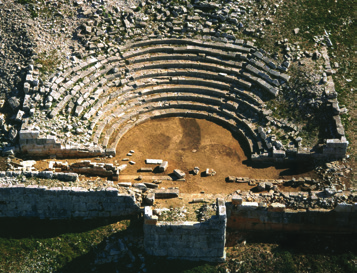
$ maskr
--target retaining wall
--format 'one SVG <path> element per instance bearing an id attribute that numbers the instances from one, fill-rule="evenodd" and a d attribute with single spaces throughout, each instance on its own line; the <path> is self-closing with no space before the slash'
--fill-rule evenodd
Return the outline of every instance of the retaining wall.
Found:
<path id="1" fill-rule="evenodd" d="M 226 232 L 226 208 L 223 199 L 217 199 L 217 214 L 207 221 L 203 222 L 164 222 L 158 221 L 158 217 L 153 215 L 150 207 L 145 207 L 144 224 L 144 245 L 147 253 L 154 256 L 163 256 L 174 259 L 181 259 L 199 261 L 221 262 L 225 260 L 225 249 L 224 251 Z"/>
<path id="2" fill-rule="evenodd" d="M 108 188 L 98 191 L 89 191 L 86 189 L 77 187 L 49 188 L 45 186 L 29 185 L 31 186 L 17 185 L 11 186 L 0 183 L 0 217 L 18 217 L 48 219 L 71 219 L 75 218 L 82 219 L 90 219 L 112 217 L 125 217 L 139 213 L 140 208 L 136 201 L 134 196 L 119 194 L 117 189 L 113 188 Z"/>
<path id="3" fill-rule="evenodd" d="M 54 155 L 58 158 L 79 157 L 79 158 L 101 156 L 109 155 L 113 155 L 113 151 L 107 151 L 97 146 L 88 147 L 75 145 L 62 145 L 60 141 L 59 142 L 55 136 L 50 136 L 42 137 L 39 135 L 39 131 L 22 129 L 19 133 L 19 141 L 21 149 L 21 153 L 27 154 L 31 154 L 33 156 L 47 156 Z"/>
<path id="4" fill-rule="evenodd" d="M 33 177 L 47 179 L 57 179 L 61 181 L 75 181 L 79 178 L 77 173 L 69 172 L 65 173 L 61 172 L 45 171 L 0 171 L 0 178 L 7 177 L 18 177 L 22 176 L 29 177 Z"/>
<path id="5" fill-rule="evenodd" d="M 239 202 L 236 204 L 232 203 L 227 203 L 227 227 L 244 231 L 276 231 L 287 232 L 310 233 L 357 233 L 357 203 L 353 204 L 338 204 L 334 210 L 318 209 L 304 209 L 296 210 L 288 209 L 282 204 L 274 203 L 269 207 L 253 202 Z"/>

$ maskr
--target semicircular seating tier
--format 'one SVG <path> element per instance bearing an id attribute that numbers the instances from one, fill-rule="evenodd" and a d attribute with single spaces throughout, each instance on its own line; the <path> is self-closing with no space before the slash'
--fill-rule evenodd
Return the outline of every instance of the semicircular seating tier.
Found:
<path id="1" fill-rule="evenodd" d="M 274 61 L 263 55 L 261 51 L 252 46 L 208 42 L 189 39 L 156 39 L 129 43 L 124 46 L 111 49 L 111 53 L 104 56 L 92 57 L 52 78 L 48 85 L 48 91 L 44 102 L 48 114 L 38 118 L 42 123 L 53 127 L 50 134 L 41 128 L 40 122 L 35 121 L 24 123 L 20 135 L 20 143 L 22 152 L 37 155 L 49 155 L 54 154 L 58 157 L 79 157 L 103 155 L 115 155 L 117 145 L 123 135 L 131 128 L 149 119 L 161 117 L 185 117 L 204 118 L 225 126 L 238 135 L 241 143 L 248 156 L 258 157 L 275 151 L 275 156 L 280 157 L 279 151 L 284 152 L 279 141 L 269 141 L 264 129 L 273 119 L 264 102 L 277 96 L 281 85 L 289 80 L 289 76 L 278 71 Z M 56 130 L 53 125 L 60 123 Z"/>

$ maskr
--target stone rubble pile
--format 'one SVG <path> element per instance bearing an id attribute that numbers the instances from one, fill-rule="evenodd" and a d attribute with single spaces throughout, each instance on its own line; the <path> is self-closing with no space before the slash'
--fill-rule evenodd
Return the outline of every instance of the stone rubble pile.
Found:
<path id="1" fill-rule="evenodd" d="M 56 170 L 57 168 L 62 171 L 68 171 L 73 172 L 79 174 L 83 174 L 89 176 L 98 176 L 114 178 L 112 177 L 118 177 L 120 171 L 120 167 L 116 167 L 112 164 L 108 163 L 98 163 L 92 162 L 89 160 L 84 160 L 79 162 L 73 163 L 69 165 L 68 164 L 64 164 L 61 162 L 50 162 L 49 165 L 49 169 L 54 169 Z"/>

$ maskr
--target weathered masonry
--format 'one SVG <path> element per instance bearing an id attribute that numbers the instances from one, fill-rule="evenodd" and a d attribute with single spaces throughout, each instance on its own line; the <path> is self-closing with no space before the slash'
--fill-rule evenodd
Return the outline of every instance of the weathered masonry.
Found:
<path id="1" fill-rule="evenodd" d="M 131 215 L 135 215 L 139 213 L 140 207 L 135 200 L 134 196 L 119 194 L 117 189 L 113 188 L 109 188 L 97 191 L 90 191 L 86 189 L 76 187 L 54 188 L 48 188 L 45 186 L 29 185 L 31 186 L 17 185 L 11 186 L 0 184 L 0 218 L 5 217 L 18 217 L 44 219 L 89 219 L 119 217 L 127 217 Z"/>
<path id="2" fill-rule="evenodd" d="M 234 229 L 244 231 L 270 231 L 287 232 L 310 233 L 357 233 L 357 203 L 352 204 L 340 203 L 333 210 L 323 209 L 311 209 L 313 208 L 295 210 L 287 208 L 284 204 L 276 203 L 272 203 L 269 207 L 265 203 L 249 202 L 243 202 L 241 198 L 235 197 L 231 203 L 227 203 L 228 227 Z"/>
<path id="3" fill-rule="evenodd" d="M 144 244 L 146 252 L 151 255 L 160 256 L 176 259 L 182 259 L 198 261 L 223 262 L 226 256 L 225 252 L 226 228 L 227 219 L 225 203 L 223 199 L 217 199 L 217 211 L 215 216 L 204 222 L 168 222 L 158 221 L 158 216 L 153 214 L 151 207 L 145 207 L 144 222 Z"/>
<path id="4" fill-rule="evenodd" d="M 357 203 L 338 203 L 333 210 L 321 209 L 305 209 L 293 210 L 280 203 L 267 204 L 255 202 L 244 202 L 241 196 L 233 196 L 232 202 L 226 202 L 222 199 L 217 199 L 217 208 L 216 215 L 204 222 L 166 222 L 158 220 L 158 216 L 154 215 L 151 207 L 144 207 L 144 247 L 148 254 L 176 259 L 183 259 L 199 261 L 221 262 L 225 260 L 226 227 L 241 231 L 262 231 L 310 233 L 357 233 Z M 60 219 L 61 220 L 129 217 L 141 214 L 140 204 L 135 200 L 135 196 L 119 194 L 117 189 L 111 188 L 96 191 L 92 191 L 82 188 L 50 188 L 32 185 L 31 186 L 17 185 L 12 186 L 0 184 L 0 218 Z"/>
<path id="5" fill-rule="evenodd" d="M 202 40 L 173 38 L 161 39 L 142 39 L 111 50 L 110 54 L 92 57 L 51 77 L 45 84 L 44 107 L 48 110 L 46 115 L 39 111 L 24 116 L 19 134 L 21 152 L 36 156 L 47 156 L 54 155 L 58 158 L 103 156 L 115 155 L 117 145 L 124 134 L 133 127 L 152 118 L 169 117 L 187 117 L 207 119 L 227 127 L 240 138 L 241 145 L 252 160 L 276 162 L 296 160 L 337 159 L 345 157 L 348 144 L 341 122 L 338 104 L 332 76 L 328 76 L 324 88 L 332 114 L 329 139 L 321 139 L 322 146 L 317 147 L 303 147 L 297 128 L 294 124 L 273 117 L 273 111 L 267 108 L 265 102 L 276 97 L 291 77 L 281 70 L 275 60 L 267 57 L 251 43 L 238 40 L 231 44 Z M 276 136 L 269 133 L 272 126 L 285 132 L 292 144 L 285 144 Z M 51 136 L 38 126 L 39 119 L 43 127 L 53 125 Z M 79 135 L 85 136 L 76 142 L 71 140 Z M 329 65 L 328 55 L 324 54 L 327 65 Z M 61 126 L 56 126 L 55 120 L 60 122 Z M 29 98 L 25 94 L 25 103 Z M 91 133 L 86 135 L 88 128 Z"/>

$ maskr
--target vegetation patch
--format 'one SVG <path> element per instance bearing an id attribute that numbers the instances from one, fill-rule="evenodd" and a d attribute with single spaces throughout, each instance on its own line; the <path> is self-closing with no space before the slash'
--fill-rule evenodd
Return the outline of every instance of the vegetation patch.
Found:
<path id="1" fill-rule="evenodd" d="M 54 72 L 54 71 L 60 63 L 59 54 L 57 51 L 58 50 L 53 50 L 49 52 L 44 52 L 39 54 L 37 60 L 36 58 L 36 63 L 39 67 L 39 70 L 42 75 L 44 74 L 48 74 Z"/>

